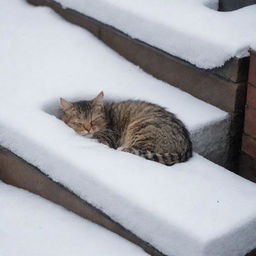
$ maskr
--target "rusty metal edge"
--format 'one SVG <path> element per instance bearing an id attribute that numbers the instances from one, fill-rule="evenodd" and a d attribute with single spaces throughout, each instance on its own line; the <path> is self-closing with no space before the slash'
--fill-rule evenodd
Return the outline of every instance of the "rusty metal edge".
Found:
<path id="1" fill-rule="evenodd" d="M 165 256 L 165 255 L 148 243 L 144 241 L 133 233 L 112 219 L 102 211 L 79 197 L 61 184 L 52 180 L 36 167 L 30 164 L 10 151 L 0 146 L 0 180 L 6 183 L 29 191 L 55 203 L 79 215 L 80 216 L 106 228 L 111 231 L 119 235 L 142 248 L 146 252 L 153 256 Z"/>

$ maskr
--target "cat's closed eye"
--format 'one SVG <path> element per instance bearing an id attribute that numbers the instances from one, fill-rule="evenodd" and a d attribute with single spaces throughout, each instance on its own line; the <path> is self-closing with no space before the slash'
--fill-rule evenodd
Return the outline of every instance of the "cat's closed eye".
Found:
<path id="1" fill-rule="evenodd" d="M 92 121 L 89 123 L 93 126 L 97 124 L 97 119 L 96 119 Z"/>
<path id="2" fill-rule="evenodd" d="M 83 122 L 81 121 L 73 121 L 70 123 L 77 125 L 83 125 Z"/>

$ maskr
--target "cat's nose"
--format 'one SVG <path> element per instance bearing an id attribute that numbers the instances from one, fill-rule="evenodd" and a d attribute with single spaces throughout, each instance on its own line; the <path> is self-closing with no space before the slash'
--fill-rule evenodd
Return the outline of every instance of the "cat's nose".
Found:
<path id="1" fill-rule="evenodd" d="M 91 129 L 91 125 L 86 123 L 83 124 L 84 129 L 88 131 L 88 133 Z"/>

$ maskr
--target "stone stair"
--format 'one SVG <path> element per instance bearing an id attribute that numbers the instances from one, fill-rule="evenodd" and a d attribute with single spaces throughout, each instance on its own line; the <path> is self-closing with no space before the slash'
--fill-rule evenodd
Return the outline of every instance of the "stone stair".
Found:
<path id="1" fill-rule="evenodd" d="M 229 157 L 230 122 L 233 118 L 232 111 L 223 111 L 148 75 L 113 52 L 85 31 L 62 21 L 47 9 L 35 8 L 17 0 L 8 5 L 2 4 L 2 18 L 7 9 L 13 19 L 3 19 L 0 27 L 5 33 L 4 56 L 0 61 L 5 70 L 1 87 L 3 97 L 0 104 L 0 143 L 2 147 L 0 151 L 0 179 L 7 183 L 29 190 L 109 229 L 138 245 L 151 255 L 234 256 L 244 255 L 256 247 L 255 226 L 256 215 L 255 194 L 256 190 L 255 185 L 202 157 L 206 157 L 223 165 L 227 164 Z M 102 89 L 116 100 L 128 97 L 139 98 L 161 104 L 174 112 L 183 120 L 190 130 L 195 150 L 203 156 L 195 153 L 191 160 L 183 164 L 178 164 L 169 168 L 131 155 L 115 151 L 77 136 L 58 119 L 58 97 L 63 96 L 75 99 L 93 95 Z M 220 73 L 226 73 L 222 71 L 200 71 L 196 70 L 190 73 L 195 77 L 206 76 L 205 81 L 217 81 Z M 235 89 L 230 95 L 230 106 L 237 106 L 241 95 L 236 93 L 241 89 Z M 229 65 L 240 71 L 239 60 L 232 60 Z M 193 70 L 191 66 L 180 61 L 180 69 Z M 10 33 L 7 28 L 13 27 L 12 23 L 20 25 Z M 19 47 L 13 47 L 12 42 L 19 42 Z M 39 3 L 53 5 L 50 0 Z M 220 80 L 224 88 L 227 81 Z M 222 85 L 213 82 L 217 87 Z M 241 88 L 238 84 L 233 88 Z M 94 28 L 94 22 L 89 25 Z M 15 91 L 15 98 L 11 97 Z"/>

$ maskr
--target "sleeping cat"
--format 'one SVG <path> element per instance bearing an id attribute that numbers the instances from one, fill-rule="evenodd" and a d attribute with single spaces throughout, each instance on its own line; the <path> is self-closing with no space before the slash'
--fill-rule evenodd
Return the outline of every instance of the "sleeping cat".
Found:
<path id="1" fill-rule="evenodd" d="M 129 100 L 116 103 L 104 103 L 103 100 L 104 95 L 102 91 L 96 98 L 88 101 L 81 101 L 72 103 L 62 98 L 60 100 L 62 111 L 62 119 L 66 124 L 72 128 L 78 133 L 83 136 L 97 139 L 101 143 L 118 150 L 135 154 L 143 157 L 169 166 L 181 162 L 187 161 L 192 155 L 192 144 L 188 132 L 183 123 L 172 114 L 161 107 L 157 105 L 142 101 L 135 101 Z"/>

